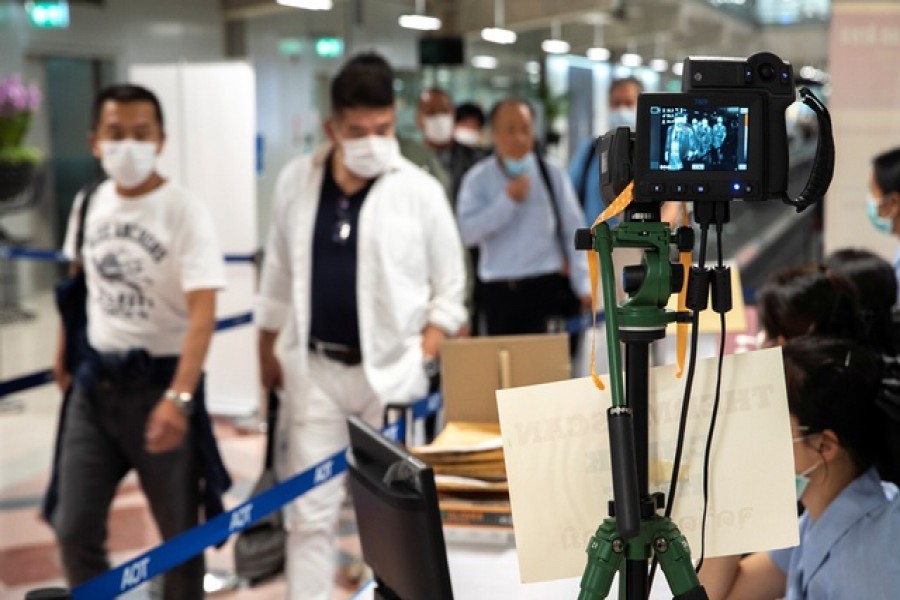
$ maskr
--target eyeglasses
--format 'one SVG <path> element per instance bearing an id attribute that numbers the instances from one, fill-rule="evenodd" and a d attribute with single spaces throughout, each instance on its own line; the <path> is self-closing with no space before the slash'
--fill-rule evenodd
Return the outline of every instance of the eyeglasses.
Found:
<path id="1" fill-rule="evenodd" d="M 811 436 L 822 432 L 816 431 L 811 431 L 809 426 L 798 426 L 797 430 L 800 435 L 792 438 L 792 443 L 804 442 Z"/>
<path id="2" fill-rule="evenodd" d="M 336 212 L 336 220 L 332 236 L 332 241 L 341 245 L 345 245 L 351 236 L 352 230 L 352 224 L 350 220 L 350 200 L 344 197 L 340 197 L 337 203 Z"/>

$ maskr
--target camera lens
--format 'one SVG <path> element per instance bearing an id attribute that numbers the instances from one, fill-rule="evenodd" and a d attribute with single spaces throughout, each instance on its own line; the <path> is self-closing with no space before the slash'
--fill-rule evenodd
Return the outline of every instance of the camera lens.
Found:
<path id="1" fill-rule="evenodd" d="M 775 73 L 775 69 L 771 64 L 767 63 L 763 63 L 759 68 L 759 73 L 761 78 L 765 81 L 771 80 Z"/>

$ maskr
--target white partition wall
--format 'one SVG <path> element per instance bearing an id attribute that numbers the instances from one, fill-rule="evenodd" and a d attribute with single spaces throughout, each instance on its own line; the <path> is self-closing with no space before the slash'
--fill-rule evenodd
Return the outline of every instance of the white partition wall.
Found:
<path id="1" fill-rule="evenodd" d="M 245 63 L 219 63 L 156 65 L 138 65 L 131 67 L 129 74 L 132 82 L 146 86 L 158 95 L 163 106 L 167 140 L 160 162 L 160 172 L 183 185 L 207 203 L 216 225 L 222 250 L 230 259 L 226 266 L 227 288 L 217 296 L 217 315 L 219 319 L 244 316 L 251 312 L 256 282 L 255 267 L 247 260 L 257 249 L 255 149 L 256 116 L 255 83 L 252 67 Z M 250 323 L 216 332 L 206 364 L 208 407 L 212 413 L 231 415 L 250 414 L 257 408 L 259 394 L 255 328 Z"/>
<path id="2" fill-rule="evenodd" d="M 825 203 L 825 252 L 848 247 L 863 247 L 879 253 L 887 260 L 893 261 L 898 239 L 891 235 L 877 233 L 866 218 L 866 195 L 872 168 L 871 161 L 877 154 L 900 146 L 900 114 L 898 100 L 900 96 L 900 2 L 840 0 L 832 4 L 829 64 L 831 93 L 830 104 L 836 148 L 834 177 Z"/>

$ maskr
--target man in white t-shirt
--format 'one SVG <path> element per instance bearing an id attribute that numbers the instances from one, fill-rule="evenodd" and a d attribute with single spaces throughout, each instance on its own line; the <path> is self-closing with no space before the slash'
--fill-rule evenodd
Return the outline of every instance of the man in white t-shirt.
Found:
<path id="1" fill-rule="evenodd" d="M 207 500 L 207 518 L 222 505 L 208 493 L 219 494 L 230 485 L 218 455 L 203 401 L 202 367 L 215 326 L 215 292 L 224 285 L 224 263 L 206 206 L 155 171 L 155 162 L 165 140 L 161 107 L 152 91 L 124 83 L 104 89 L 95 100 L 91 145 L 109 179 L 75 201 L 64 247 L 74 273 L 83 268 L 87 285 L 88 347 L 73 374 L 69 372 L 64 358 L 65 332 L 61 330 L 54 375 L 61 388 L 70 390 L 63 414 L 58 463 L 58 501 L 50 518 L 58 537 L 68 583 L 73 587 L 109 569 L 105 546 L 109 508 L 119 482 L 134 468 L 162 536 L 167 539 L 196 525 L 201 501 Z M 168 600 L 203 598 L 204 563 L 202 554 L 166 573 L 164 597 Z M 77 245 L 81 209 L 88 196 L 80 249 Z"/>

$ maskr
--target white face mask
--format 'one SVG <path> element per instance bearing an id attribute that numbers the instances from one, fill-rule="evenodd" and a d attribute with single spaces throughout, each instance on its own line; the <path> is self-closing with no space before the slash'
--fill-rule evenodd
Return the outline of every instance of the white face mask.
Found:
<path id="1" fill-rule="evenodd" d="M 471 146 L 478 146 L 481 142 L 481 132 L 469 128 L 461 127 L 454 130 L 453 135 L 454 140 L 460 144 Z"/>
<path id="2" fill-rule="evenodd" d="M 343 164 L 350 171 L 359 177 L 370 179 L 381 175 L 388 167 L 399 152 L 398 142 L 394 136 L 382 136 L 373 135 L 363 138 L 344 140 L 340 141 L 343 152 Z"/>
<path id="3" fill-rule="evenodd" d="M 611 109 L 609 116 L 609 129 L 614 129 L 618 127 L 629 127 L 632 131 L 636 131 L 636 108 L 621 107 L 623 108 Z"/>
<path id="4" fill-rule="evenodd" d="M 121 188 L 127 190 L 136 188 L 145 182 L 154 171 L 156 162 L 157 148 L 157 142 L 146 142 L 128 139 L 120 141 L 104 141 L 99 143 L 102 157 L 101 162 L 103 169 L 112 180 Z"/>
<path id="5" fill-rule="evenodd" d="M 454 124 L 454 118 L 452 114 L 440 114 L 423 118 L 423 132 L 425 139 L 429 142 L 442 145 L 450 142 L 453 138 Z"/>

